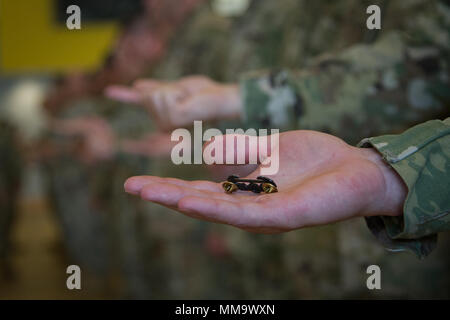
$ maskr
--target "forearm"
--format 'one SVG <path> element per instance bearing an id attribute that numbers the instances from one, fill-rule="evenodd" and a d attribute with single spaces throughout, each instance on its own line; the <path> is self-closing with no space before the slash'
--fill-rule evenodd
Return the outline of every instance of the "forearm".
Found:
<path id="1" fill-rule="evenodd" d="M 399 135 L 389 135 L 365 139 L 361 141 L 360 146 L 371 147 L 381 155 L 385 161 L 401 178 L 409 190 L 403 205 L 403 216 L 392 217 L 382 216 L 371 217 L 367 218 L 368 226 L 380 241 L 389 249 L 396 251 L 410 250 L 420 257 L 426 256 L 434 248 L 438 232 L 450 230 L 450 198 L 449 194 L 450 184 L 450 117 L 443 121 L 435 120 L 427 122 L 412 128 Z"/>

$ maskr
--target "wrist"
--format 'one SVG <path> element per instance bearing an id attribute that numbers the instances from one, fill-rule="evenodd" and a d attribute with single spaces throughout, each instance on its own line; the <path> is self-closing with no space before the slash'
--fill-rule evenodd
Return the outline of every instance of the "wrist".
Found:
<path id="1" fill-rule="evenodd" d="M 380 188 L 378 191 L 378 196 L 374 197 L 374 201 L 371 205 L 367 215 L 373 216 L 374 215 L 398 216 L 403 214 L 403 207 L 408 191 L 407 187 L 400 175 L 384 160 L 379 152 L 372 148 L 361 148 L 360 150 L 364 157 L 373 163 L 376 167 L 378 172 L 382 177 L 383 183 L 380 184 Z"/>

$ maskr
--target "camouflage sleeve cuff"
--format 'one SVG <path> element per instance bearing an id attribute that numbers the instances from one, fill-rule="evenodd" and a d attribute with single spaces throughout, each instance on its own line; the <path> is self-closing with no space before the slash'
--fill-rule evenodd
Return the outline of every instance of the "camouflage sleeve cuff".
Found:
<path id="1" fill-rule="evenodd" d="M 301 103 L 295 84 L 288 71 L 275 71 L 271 72 L 263 71 L 258 71 L 245 74 L 240 78 L 240 89 L 241 97 L 244 108 L 244 121 L 246 127 L 261 128 L 291 129 L 297 126 L 296 119 L 298 118 L 297 114 L 301 109 Z"/>
<path id="2" fill-rule="evenodd" d="M 438 232 L 450 230 L 450 117 L 443 121 L 437 120 L 432 120 L 416 126 L 399 135 L 388 135 L 364 139 L 357 145 L 361 147 L 373 147 L 381 153 L 385 161 L 389 163 L 404 181 L 408 188 L 408 194 L 403 207 L 403 216 L 393 217 L 380 216 L 366 218 L 367 225 L 388 250 L 395 251 L 410 251 L 414 253 L 420 258 L 427 256 L 436 246 Z"/>

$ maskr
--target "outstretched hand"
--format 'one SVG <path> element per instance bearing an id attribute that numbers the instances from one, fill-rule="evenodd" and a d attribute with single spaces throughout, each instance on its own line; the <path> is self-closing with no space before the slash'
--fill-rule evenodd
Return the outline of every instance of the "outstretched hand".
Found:
<path id="1" fill-rule="evenodd" d="M 115 152 L 115 142 L 116 138 L 112 129 L 108 123 L 102 118 L 95 116 L 86 116 L 69 119 L 53 119 L 51 126 L 51 130 L 55 133 L 66 136 L 76 136 L 80 138 L 82 143 L 80 145 L 76 155 L 79 159 L 88 164 L 99 162 L 111 159 Z"/>
<path id="2" fill-rule="evenodd" d="M 105 95 L 112 99 L 124 102 L 133 103 L 143 106 L 148 110 L 155 120 L 161 130 L 171 130 L 175 128 L 190 126 L 194 120 L 213 120 L 235 118 L 240 117 L 241 107 L 239 92 L 236 85 L 227 85 L 218 83 L 204 76 L 189 76 L 181 79 L 177 81 L 169 82 L 158 81 L 149 79 L 137 80 L 131 87 L 121 86 L 109 86 L 105 91 Z"/>
<path id="3" fill-rule="evenodd" d="M 352 147 L 334 136 L 314 131 L 290 131 L 279 135 L 279 169 L 277 173 L 268 177 L 274 180 L 278 187 L 278 192 L 271 194 L 254 194 L 250 192 L 241 191 L 231 194 L 224 193 L 221 184 L 208 181 L 186 181 L 173 178 L 165 178 L 153 176 L 140 176 L 129 178 L 125 184 L 125 191 L 138 196 L 145 200 L 161 204 L 194 218 L 231 225 L 251 232 L 272 233 L 287 231 L 304 227 L 327 224 L 355 217 L 379 215 L 401 215 L 403 203 L 407 192 L 404 183 L 391 167 L 386 164 L 375 150 Z M 261 173 L 261 165 L 241 165 L 236 167 L 241 174 L 246 173 L 248 178 L 254 179 Z M 250 150 L 247 144 L 246 159 L 258 150 Z"/>

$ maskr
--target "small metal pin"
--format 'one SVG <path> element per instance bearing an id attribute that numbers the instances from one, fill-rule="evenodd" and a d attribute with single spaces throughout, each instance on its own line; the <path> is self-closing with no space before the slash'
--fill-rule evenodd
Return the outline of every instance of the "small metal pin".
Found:
<path id="1" fill-rule="evenodd" d="M 222 186 L 226 193 L 232 193 L 238 189 L 238 187 L 234 183 L 227 181 L 226 181 L 222 183 Z"/>
<path id="2" fill-rule="evenodd" d="M 222 186 L 226 193 L 232 193 L 238 190 L 249 191 L 256 193 L 273 193 L 278 192 L 277 186 L 274 181 L 266 177 L 258 176 L 257 179 L 240 179 L 237 175 L 232 175 L 227 178 L 227 181 L 222 182 Z"/>

